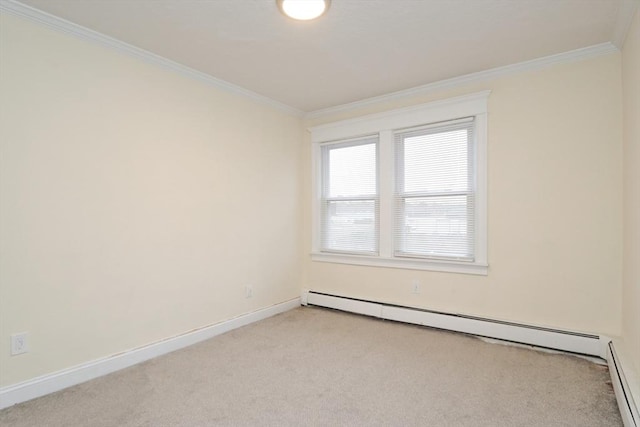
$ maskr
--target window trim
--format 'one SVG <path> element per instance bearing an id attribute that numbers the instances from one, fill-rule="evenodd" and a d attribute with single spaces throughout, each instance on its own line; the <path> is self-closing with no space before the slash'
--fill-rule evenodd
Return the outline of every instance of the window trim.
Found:
<path id="1" fill-rule="evenodd" d="M 393 256 L 399 258 L 407 258 L 428 259 L 438 261 L 446 261 L 472 263 L 474 259 L 466 257 L 428 256 L 415 253 L 402 251 L 402 238 L 406 236 L 399 232 L 398 225 L 400 210 L 399 204 L 403 201 L 414 198 L 448 197 L 455 196 L 462 196 L 468 198 L 473 195 L 475 201 L 476 192 L 475 174 L 476 170 L 475 161 L 476 138 L 475 133 L 475 116 L 458 119 L 405 129 L 394 130 L 395 176 L 395 183 L 394 200 L 396 211 L 394 226 L 395 231 L 394 250 Z M 438 134 L 446 129 L 459 128 L 467 128 L 471 127 L 473 130 L 471 139 L 467 139 L 468 151 L 471 155 L 467 156 L 468 168 L 467 181 L 467 190 L 433 192 L 427 191 L 420 191 L 406 192 L 404 188 L 404 158 L 404 138 L 401 144 L 397 136 L 410 134 L 424 135 L 424 131 L 434 130 Z M 474 257 L 477 249 L 474 243 L 472 257 Z M 474 207 L 473 224 L 477 218 Z M 467 222 L 467 232 L 470 226 Z M 475 233 L 473 237 L 475 242 Z"/>
<path id="2" fill-rule="evenodd" d="M 374 202 L 374 211 L 376 219 L 375 224 L 375 230 L 376 234 L 374 238 L 376 242 L 375 247 L 373 251 L 357 251 L 341 250 L 324 248 L 324 244 L 321 234 L 318 248 L 319 252 L 323 253 L 343 255 L 359 255 L 375 257 L 379 257 L 379 206 L 380 202 L 379 183 L 379 138 L 378 134 L 373 134 L 336 142 L 320 144 L 320 174 L 321 178 L 320 195 L 320 223 L 327 220 L 326 215 L 327 215 L 326 204 L 337 201 L 350 201 L 361 200 Z M 337 149 L 350 147 L 372 143 L 375 147 L 376 157 L 376 168 L 375 172 L 376 188 L 375 194 L 346 197 L 330 197 L 325 194 L 327 189 L 323 188 L 325 180 L 328 180 L 329 173 L 328 154 L 330 149 Z M 320 224 L 319 229 L 323 228 Z"/>
<path id="3" fill-rule="evenodd" d="M 346 264 L 484 275 L 488 275 L 487 248 L 487 169 L 486 162 L 487 140 L 487 103 L 491 91 L 484 91 L 462 96 L 326 124 L 309 128 L 312 141 L 312 238 L 311 257 L 312 261 Z M 474 150 L 476 171 L 476 201 L 475 212 L 476 230 L 474 254 L 475 258 L 474 262 L 398 257 L 394 257 L 394 232 L 393 228 L 394 214 L 395 157 L 394 150 L 394 132 L 402 129 L 457 119 L 471 116 L 475 117 L 475 129 L 476 145 Z M 378 236 L 378 255 L 355 255 L 336 253 L 321 252 L 321 238 L 320 234 L 322 183 L 322 153 L 321 146 L 333 142 L 338 142 L 378 133 L 378 193 L 379 201 Z"/>

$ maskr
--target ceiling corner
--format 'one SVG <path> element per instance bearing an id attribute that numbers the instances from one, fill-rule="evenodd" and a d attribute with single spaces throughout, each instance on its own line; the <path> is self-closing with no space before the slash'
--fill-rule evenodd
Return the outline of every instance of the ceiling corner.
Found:
<path id="1" fill-rule="evenodd" d="M 635 13 L 640 3 L 640 0 L 621 0 L 620 3 L 612 35 L 611 41 L 618 49 L 622 49 L 628 32 Z"/>

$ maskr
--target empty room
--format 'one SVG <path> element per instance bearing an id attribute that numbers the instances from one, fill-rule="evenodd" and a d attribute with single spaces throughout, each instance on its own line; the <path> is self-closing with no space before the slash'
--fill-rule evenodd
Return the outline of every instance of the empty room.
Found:
<path id="1" fill-rule="evenodd" d="M 640 0 L 0 0 L 0 426 L 29 426 L 640 426 Z"/>

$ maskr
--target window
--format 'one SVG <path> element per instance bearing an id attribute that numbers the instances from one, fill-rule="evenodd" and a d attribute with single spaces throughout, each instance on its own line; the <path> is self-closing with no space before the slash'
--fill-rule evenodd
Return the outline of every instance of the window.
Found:
<path id="1" fill-rule="evenodd" d="M 465 96 L 311 128 L 314 160 L 314 206 L 312 259 L 317 261 L 480 274 L 487 274 L 486 235 L 486 132 L 487 92 Z"/>
<path id="2" fill-rule="evenodd" d="M 396 175 L 395 256 L 423 257 L 467 261 L 474 261 L 474 210 L 473 119 L 464 119 L 418 129 L 395 132 Z"/>
<path id="3" fill-rule="evenodd" d="M 377 137 L 322 146 L 322 183 L 322 250 L 328 252 L 338 252 L 364 254 L 377 254 L 378 241 L 377 236 L 378 201 L 377 188 Z"/>

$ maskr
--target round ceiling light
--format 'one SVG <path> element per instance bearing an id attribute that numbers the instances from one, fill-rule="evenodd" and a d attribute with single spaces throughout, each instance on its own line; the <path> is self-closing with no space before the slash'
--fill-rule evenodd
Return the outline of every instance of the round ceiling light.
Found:
<path id="1" fill-rule="evenodd" d="M 275 0 L 280 10 L 287 16 L 297 20 L 311 20 L 319 17 L 327 11 L 331 0 Z"/>

